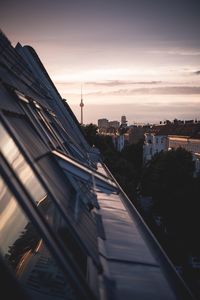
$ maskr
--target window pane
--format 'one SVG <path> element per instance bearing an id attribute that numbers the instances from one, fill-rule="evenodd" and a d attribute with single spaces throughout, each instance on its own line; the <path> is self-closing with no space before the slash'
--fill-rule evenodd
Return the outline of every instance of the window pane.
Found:
<path id="1" fill-rule="evenodd" d="M 37 203 L 41 201 L 46 195 L 46 193 L 30 167 L 26 162 L 23 156 L 22 156 L 14 142 L 4 129 L 2 125 L 0 127 L 0 137 L 1 135 L 0 144 L 0 148 L 2 153 L 19 177 L 22 182 L 25 186 L 31 195 Z"/>
<path id="2" fill-rule="evenodd" d="M 40 183 L 35 174 L 27 162 L 22 155 L 18 148 L 14 142 L 3 127 L 2 125 L 0 128 L 1 141 L 0 139 L 0 148 L 4 156 L 20 179 L 22 183 L 35 201 L 40 211 L 56 235 L 60 240 L 68 254 L 70 255 L 81 271 L 86 275 L 87 269 L 87 257 L 86 253 L 82 248 L 75 237 L 69 224 L 67 224 L 60 211 L 52 199 L 47 193 Z"/>
<path id="3" fill-rule="evenodd" d="M 61 299 L 76 299 L 75 294 L 69 284 L 64 277 L 62 272 L 50 254 L 39 235 L 32 224 L 22 210 L 15 198 L 9 190 L 2 179 L 0 179 L 0 252 L 4 259 L 7 265 L 15 275 L 25 290 L 32 299 L 44 299 L 49 300 L 53 297 Z"/>

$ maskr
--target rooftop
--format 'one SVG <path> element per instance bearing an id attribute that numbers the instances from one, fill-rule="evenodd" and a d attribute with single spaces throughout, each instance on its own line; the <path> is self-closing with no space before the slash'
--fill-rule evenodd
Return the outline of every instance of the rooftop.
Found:
<path id="1" fill-rule="evenodd" d="M 199 139 L 200 135 L 200 123 L 195 123 L 189 124 L 191 123 L 181 124 L 176 124 L 172 123 L 170 124 L 153 126 L 152 131 L 155 135 L 174 135 L 187 137 L 191 138 L 195 138 Z"/>

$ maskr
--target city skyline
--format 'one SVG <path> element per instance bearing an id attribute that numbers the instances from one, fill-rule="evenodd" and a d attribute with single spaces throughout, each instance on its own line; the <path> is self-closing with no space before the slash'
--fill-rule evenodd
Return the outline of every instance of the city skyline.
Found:
<path id="1" fill-rule="evenodd" d="M 84 116 L 84 123 L 97 123 L 97 120 L 104 117 L 111 120 L 118 120 L 121 115 L 125 115 L 130 123 L 139 122 L 156 122 L 168 119 L 200 119 L 200 2 L 196 0 L 189 1 L 181 0 L 168 1 L 156 0 L 149 1 L 129 0 L 125 1 L 115 0 L 100 1 L 94 0 L 81 1 L 73 0 L 55 2 L 50 0 L 24 2 L 23 0 L 16 2 L 9 0 L 4 2 L 0 12 L 1 28 L 9 38 L 14 46 L 18 41 L 24 45 L 29 44 L 34 47 L 55 84 L 62 97 L 66 99 L 80 122 L 81 83 L 83 86 Z"/>

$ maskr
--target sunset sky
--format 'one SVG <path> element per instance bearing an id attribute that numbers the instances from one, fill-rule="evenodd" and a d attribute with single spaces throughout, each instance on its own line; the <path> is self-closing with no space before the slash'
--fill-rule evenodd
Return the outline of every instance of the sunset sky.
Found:
<path id="1" fill-rule="evenodd" d="M 183 119 L 200 119 L 200 0 L 56 0 L 37 0 L 31 1 L 20 0 L 16 1 L 2 0 L 0 11 L 0 26 L 15 47 L 18 41 L 23 45 L 29 44 L 35 49 L 63 98 L 67 99 L 69 104 L 80 121 L 80 99 L 81 83 L 83 83 L 84 113 L 84 123 L 96 123 L 98 118 L 106 117 L 110 120 L 120 120 L 121 115 L 126 115 L 130 124 L 137 122 L 157 122 L 161 120 L 178 118 Z"/>

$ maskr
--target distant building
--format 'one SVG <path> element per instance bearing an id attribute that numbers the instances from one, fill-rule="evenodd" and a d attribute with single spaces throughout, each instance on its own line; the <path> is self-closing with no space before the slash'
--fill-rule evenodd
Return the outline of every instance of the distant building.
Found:
<path id="1" fill-rule="evenodd" d="M 124 116 L 121 116 L 121 125 L 123 126 L 127 126 L 127 123 L 126 116 L 122 115 Z"/>
<path id="2" fill-rule="evenodd" d="M 112 128 L 118 129 L 120 125 L 120 122 L 118 121 L 109 121 L 109 127 L 114 127 Z"/>
<path id="3" fill-rule="evenodd" d="M 183 123 L 177 123 L 177 122 L 165 125 L 153 126 L 151 130 L 145 133 L 145 140 L 143 150 L 143 159 L 144 163 L 152 159 L 153 156 L 157 153 L 171 149 L 176 149 L 180 147 L 192 153 L 195 163 L 196 170 L 195 174 L 200 174 L 200 123 L 195 123 L 190 121 Z"/>
<path id="4" fill-rule="evenodd" d="M 98 127 L 100 130 L 104 129 L 104 130 L 108 128 L 109 126 L 109 121 L 105 118 L 101 118 L 103 119 L 98 119 Z"/>
<path id="5" fill-rule="evenodd" d="M 168 149 L 168 141 L 166 127 L 169 125 L 160 125 L 158 126 L 154 126 L 151 130 L 150 132 L 146 132 L 144 136 L 145 138 L 143 149 L 143 159 L 144 163 L 152 159 L 153 156 L 158 153 L 162 151 L 167 151 Z"/>

